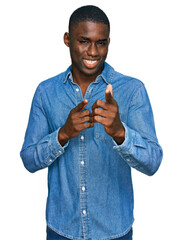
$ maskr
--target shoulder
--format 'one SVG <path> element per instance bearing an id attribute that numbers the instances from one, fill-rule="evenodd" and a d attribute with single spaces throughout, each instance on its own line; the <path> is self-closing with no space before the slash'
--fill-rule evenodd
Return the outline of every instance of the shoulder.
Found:
<path id="1" fill-rule="evenodd" d="M 116 91 L 120 93 L 122 92 L 132 96 L 140 89 L 143 88 L 145 88 L 144 83 L 140 80 L 136 78 L 131 76 L 125 75 L 119 72 L 114 70 L 113 76 L 112 83 L 113 88 L 117 90 Z"/>
<path id="2" fill-rule="evenodd" d="M 136 78 L 131 76 L 125 75 L 117 71 L 114 71 L 114 82 L 119 82 L 121 84 L 125 84 L 130 85 L 134 87 L 138 87 L 144 85 L 144 83 L 140 80 Z"/>
<path id="3" fill-rule="evenodd" d="M 125 85 L 129 87 L 130 88 L 137 88 L 144 85 L 142 81 L 134 77 L 126 75 L 123 74 L 118 71 L 117 71 L 107 63 L 105 63 L 105 66 L 107 70 L 106 72 L 108 77 L 109 82 L 113 85 L 118 85 L 119 87 L 123 85 Z"/>
<path id="4" fill-rule="evenodd" d="M 65 77 L 65 72 L 63 72 L 55 76 L 41 82 L 40 83 L 38 86 L 38 87 L 41 91 L 43 89 L 45 90 L 57 87 L 58 85 L 62 85 L 64 81 Z"/>

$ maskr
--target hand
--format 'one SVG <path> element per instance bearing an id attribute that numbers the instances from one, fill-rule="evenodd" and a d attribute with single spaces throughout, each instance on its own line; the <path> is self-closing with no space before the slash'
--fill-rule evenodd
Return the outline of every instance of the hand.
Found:
<path id="1" fill-rule="evenodd" d="M 106 133 L 113 137 L 115 141 L 119 144 L 122 144 L 125 138 L 125 130 L 122 123 L 121 122 L 119 114 L 118 104 L 117 103 L 113 97 L 112 86 L 111 84 L 108 84 L 105 93 L 105 98 L 106 102 L 102 101 L 103 100 L 98 100 L 93 104 L 92 109 L 92 114 L 93 122 L 95 123 L 99 123 L 103 124 L 105 129 Z"/>
<path id="2" fill-rule="evenodd" d="M 91 111 L 87 110 L 82 111 L 86 106 L 88 102 L 89 101 L 85 99 L 80 103 L 73 109 L 71 110 L 66 122 L 64 126 L 59 130 L 58 139 L 61 145 L 63 146 L 69 139 L 77 136 L 80 132 L 81 131 L 87 128 L 89 128 L 93 127 L 94 124 L 90 121 L 92 120 L 91 117 L 90 112 Z"/>

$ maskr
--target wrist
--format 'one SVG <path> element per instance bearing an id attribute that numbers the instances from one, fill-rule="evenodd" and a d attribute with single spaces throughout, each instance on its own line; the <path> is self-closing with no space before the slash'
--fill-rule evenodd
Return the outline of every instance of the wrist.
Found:
<path id="1" fill-rule="evenodd" d="M 124 142 L 125 138 L 125 130 L 123 126 L 122 128 L 113 138 L 118 145 L 120 145 Z"/>
<path id="2" fill-rule="evenodd" d="M 63 146 L 68 142 L 69 138 L 65 132 L 64 129 L 64 127 L 60 128 L 60 129 L 58 133 L 58 140 L 61 145 L 62 146 Z"/>

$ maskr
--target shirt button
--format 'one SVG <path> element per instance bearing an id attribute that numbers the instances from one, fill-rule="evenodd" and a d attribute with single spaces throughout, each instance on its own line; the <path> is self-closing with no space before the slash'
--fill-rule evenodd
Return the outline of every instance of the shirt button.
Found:
<path id="1" fill-rule="evenodd" d="M 86 215 L 86 210 L 83 210 L 83 215 Z"/>
<path id="2" fill-rule="evenodd" d="M 59 151 L 60 155 L 62 152 L 60 149 Z"/>
<path id="3" fill-rule="evenodd" d="M 84 161 L 81 161 L 81 165 L 84 165 Z"/>
<path id="4" fill-rule="evenodd" d="M 85 191 L 85 187 L 83 185 L 82 189 L 83 193 Z"/>
<path id="5" fill-rule="evenodd" d="M 76 88 L 76 92 L 79 92 L 79 90 L 80 89 Z"/>
<path id="6" fill-rule="evenodd" d="M 81 140 L 84 140 L 84 136 L 81 136 Z"/>
<path id="7" fill-rule="evenodd" d="M 50 159 L 49 162 L 52 162 L 54 160 Z"/>

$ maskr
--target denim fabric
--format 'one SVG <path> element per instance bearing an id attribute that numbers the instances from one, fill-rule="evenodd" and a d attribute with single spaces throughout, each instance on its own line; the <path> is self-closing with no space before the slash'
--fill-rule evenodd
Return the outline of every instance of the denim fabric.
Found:
<path id="1" fill-rule="evenodd" d="M 45 240 L 67 240 L 69 239 L 64 237 L 60 235 L 59 235 L 53 231 L 49 228 L 47 226 L 47 239 Z M 118 238 L 114 239 L 117 240 L 132 240 L 133 230 L 131 229 L 125 236 Z"/>
<path id="2" fill-rule="evenodd" d="M 132 226 L 134 220 L 133 213 L 133 208 L 134 204 L 131 174 L 131 167 L 148 175 L 153 175 L 158 169 L 162 159 L 162 150 L 159 144 L 156 136 L 152 111 L 149 99 L 143 83 L 136 79 L 121 74 L 115 71 L 109 64 L 105 63 L 103 73 L 97 77 L 96 81 L 89 85 L 84 98 L 80 88 L 72 79 L 72 66 L 69 67 L 66 72 L 40 83 L 35 93 L 33 100 L 27 129 L 21 155 L 25 167 L 32 173 L 44 168 L 48 167 L 48 192 L 46 218 L 48 226 L 59 234 L 70 239 L 109 239 L 121 237 L 128 233 Z M 88 129 L 81 131 L 77 137 L 71 139 L 62 147 L 58 141 L 58 131 L 65 123 L 70 111 L 85 98 L 89 100 L 85 109 L 91 110 L 94 102 L 99 99 L 105 101 L 105 91 L 107 84 L 112 84 L 114 98 L 118 102 L 121 121 L 122 121 L 125 128 L 125 140 L 122 145 L 117 145 L 113 138 L 105 132 L 103 125 L 96 123 L 93 128 Z"/>

